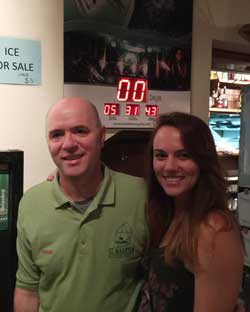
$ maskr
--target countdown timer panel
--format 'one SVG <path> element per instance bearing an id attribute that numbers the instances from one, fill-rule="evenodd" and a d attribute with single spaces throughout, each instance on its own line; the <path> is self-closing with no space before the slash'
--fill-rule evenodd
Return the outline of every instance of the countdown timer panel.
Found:
<path id="1" fill-rule="evenodd" d="M 69 84 L 64 84 L 64 96 L 80 96 L 90 100 L 96 106 L 102 122 L 107 128 L 153 128 L 157 117 L 160 114 L 171 111 L 179 111 L 190 112 L 190 91 L 180 91 L 178 92 L 170 91 L 148 90 L 148 80 L 140 78 L 122 77 L 118 79 L 116 87 L 98 86 L 89 85 Z"/>

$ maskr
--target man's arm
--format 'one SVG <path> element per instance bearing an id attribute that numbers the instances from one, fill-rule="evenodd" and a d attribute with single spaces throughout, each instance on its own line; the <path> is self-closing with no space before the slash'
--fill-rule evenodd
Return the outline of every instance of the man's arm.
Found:
<path id="1" fill-rule="evenodd" d="M 18 269 L 16 275 L 16 286 L 14 294 L 14 312 L 38 312 L 40 303 L 39 298 L 38 290 L 40 278 L 40 270 L 38 266 L 34 263 L 33 245 L 28 238 L 30 233 L 29 228 L 29 223 L 26 222 L 28 213 L 26 209 L 31 203 L 25 199 L 25 194 L 20 202 L 19 207 L 18 213 L 17 228 L 17 237 L 16 246 L 18 257 Z"/>
<path id="2" fill-rule="evenodd" d="M 38 312 L 39 308 L 39 301 L 38 294 L 37 292 L 29 291 L 19 288 L 15 288 L 14 299 L 14 312 Z"/>

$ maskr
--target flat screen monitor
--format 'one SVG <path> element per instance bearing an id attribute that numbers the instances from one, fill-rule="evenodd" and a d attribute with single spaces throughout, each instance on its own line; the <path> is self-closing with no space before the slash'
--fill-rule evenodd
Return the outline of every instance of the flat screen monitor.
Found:
<path id="1" fill-rule="evenodd" d="M 239 150 L 240 128 L 240 114 L 218 113 L 211 113 L 209 120 L 209 127 L 212 133 L 216 146 L 217 152 L 221 155 L 239 155 Z"/>

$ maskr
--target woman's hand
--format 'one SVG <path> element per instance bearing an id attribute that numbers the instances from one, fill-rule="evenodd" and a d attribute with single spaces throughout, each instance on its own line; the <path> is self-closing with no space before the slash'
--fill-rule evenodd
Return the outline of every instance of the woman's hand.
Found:
<path id="1" fill-rule="evenodd" d="M 57 170 L 55 169 L 54 171 L 49 174 L 46 180 L 50 182 L 53 181 L 53 180 L 56 176 L 57 174 Z"/>

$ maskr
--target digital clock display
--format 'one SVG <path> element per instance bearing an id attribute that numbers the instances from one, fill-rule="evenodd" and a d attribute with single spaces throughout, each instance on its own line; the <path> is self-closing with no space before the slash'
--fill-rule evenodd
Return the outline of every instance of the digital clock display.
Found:
<path id="1" fill-rule="evenodd" d="M 117 100 L 120 102 L 134 102 L 138 103 L 145 102 L 147 101 L 148 83 L 147 79 L 139 78 L 138 78 L 123 77 L 118 79 L 117 88 Z"/>
<path id="2" fill-rule="evenodd" d="M 127 116 L 139 116 L 140 112 L 140 105 L 138 104 L 128 104 L 126 105 L 125 114 Z"/>
<path id="3" fill-rule="evenodd" d="M 147 79 L 126 77 L 122 77 L 118 79 L 117 88 L 117 96 L 118 103 L 112 102 L 104 103 L 103 109 L 103 113 L 107 116 L 109 120 L 123 120 L 126 122 L 123 118 L 123 116 L 130 117 L 129 120 L 140 120 L 143 118 L 147 118 L 147 120 L 150 120 L 158 115 L 159 109 L 158 105 L 154 104 L 148 104 L 147 101 L 148 83 Z"/>
<path id="4" fill-rule="evenodd" d="M 119 104 L 115 103 L 104 103 L 104 115 L 116 116 L 119 115 L 120 111 L 120 109 Z"/>
<path id="5" fill-rule="evenodd" d="M 158 105 L 146 105 L 145 108 L 145 112 L 146 116 L 158 116 Z"/>

